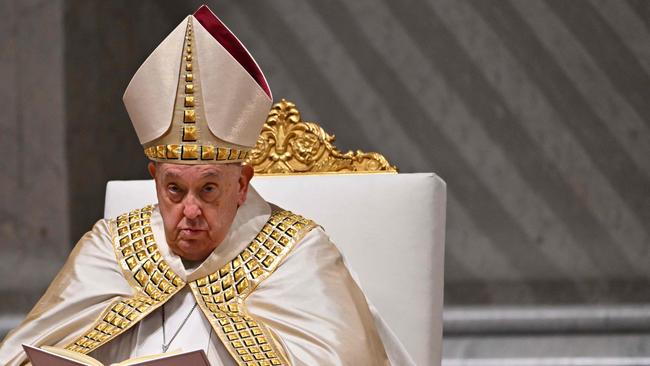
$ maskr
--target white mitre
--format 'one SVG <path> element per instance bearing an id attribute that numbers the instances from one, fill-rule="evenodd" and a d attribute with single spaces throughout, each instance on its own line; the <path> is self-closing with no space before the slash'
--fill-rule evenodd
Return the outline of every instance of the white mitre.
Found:
<path id="1" fill-rule="evenodd" d="M 260 68 L 247 50 L 231 31 L 204 5 L 178 25 L 149 56 L 130 81 L 123 97 L 124 103 L 146 155 L 152 160 L 182 164 L 230 163 L 244 161 L 255 144 L 272 104 L 272 95 L 267 82 Z"/>

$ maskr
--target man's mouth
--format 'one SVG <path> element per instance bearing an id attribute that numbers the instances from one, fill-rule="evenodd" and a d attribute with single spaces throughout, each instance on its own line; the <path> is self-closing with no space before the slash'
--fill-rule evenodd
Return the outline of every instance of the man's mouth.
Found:
<path id="1" fill-rule="evenodd" d="M 183 237 L 190 237 L 197 236 L 204 232 L 206 230 L 191 228 L 182 228 L 184 229 L 180 229 L 180 235 Z"/>

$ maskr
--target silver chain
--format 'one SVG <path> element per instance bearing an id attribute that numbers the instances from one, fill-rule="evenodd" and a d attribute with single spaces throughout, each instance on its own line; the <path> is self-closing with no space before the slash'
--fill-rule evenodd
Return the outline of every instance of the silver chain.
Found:
<path id="1" fill-rule="evenodd" d="M 195 303 L 190 311 L 186 316 L 179 327 L 175 332 L 169 342 L 169 343 L 166 342 L 165 321 L 165 313 L 164 304 L 162 307 L 162 327 L 163 339 L 161 347 L 162 347 L 162 352 L 165 353 L 171 345 L 174 340 L 177 336 L 199 303 Z"/>

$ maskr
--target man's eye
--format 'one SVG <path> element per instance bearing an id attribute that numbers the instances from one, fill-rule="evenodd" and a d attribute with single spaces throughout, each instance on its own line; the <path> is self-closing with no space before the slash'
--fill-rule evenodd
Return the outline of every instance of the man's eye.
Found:
<path id="1" fill-rule="evenodd" d="M 219 189 L 216 185 L 212 184 L 208 184 L 204 186 L 203 185 L 201 195 L 205 201 L 214 201 L 219 195 Z"/>
<path id="2" fill-rule="evenodd" d="M 203 191 L 208 193 L 215 192 L 217 190 L 216 186 L 212 185 L 207 185 L 203 187 Z"/>
<path id="3" fill-rule="evenodd" d="M 174 193 L 180 193 L 181 191 L 179 187 L 175 185 L 169 185 L 168 188 L 169 192 Z"/>

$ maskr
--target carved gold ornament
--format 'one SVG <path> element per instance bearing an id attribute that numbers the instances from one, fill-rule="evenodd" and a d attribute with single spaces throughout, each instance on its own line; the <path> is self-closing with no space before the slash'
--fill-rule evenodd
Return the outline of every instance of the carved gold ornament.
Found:
<path id="1" fill-rule="evenodd" d="M 368 153 L 360 151 L 342 153 L 333 144 L 336 136 L 326 133 L 317 123 L 301 121 L 300 112 L 292 102 L 283 99 L 278 103 L 274 104 L 264 125 L 255 147 L 249 154 L 246 164 L 253 165 L 256 174 L 261 175 L 316 173 L 350 173 L 397 172 L 396 167 L 390 165 L 386 158 L 378 153 Z"/>

